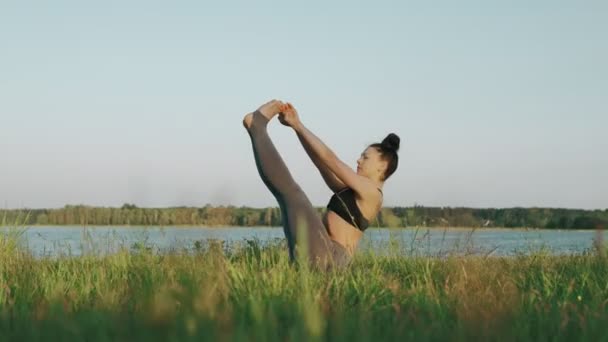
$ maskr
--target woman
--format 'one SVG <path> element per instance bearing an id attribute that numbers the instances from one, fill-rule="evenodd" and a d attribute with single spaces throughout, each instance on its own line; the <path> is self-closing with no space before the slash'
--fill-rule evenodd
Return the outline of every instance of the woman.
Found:
<path id="1" fill-rule="evenodd" d="M 294 107 L 289 103 L 272 100 L 245 116 L 243 123 L 251 138 L 254 155 L 258 171 L 263 181 L 278 201 L 283 219 L 283 226 L 289 249 L 290 260 L 293 261 L 302 254 L 312 263 L 323 266 L 344 266 L 348 264 L 364 231 L 381 208 L 383 196 L 382 191 L 385 180 L 396 170 L 398 163 L 399 136 L 391 133 L 380 143 L 373 144 L 366 148 L 357 162 L 356 172 L 343 162 L 318 138 L 303 125 Z M 326 212 L 322 219 L 299 185 L 295 182 L 267 133 L 267 124 L 277 114 L 282 124 L 294 130 L 306 151 L 334 193 L 328 204 Z"/>

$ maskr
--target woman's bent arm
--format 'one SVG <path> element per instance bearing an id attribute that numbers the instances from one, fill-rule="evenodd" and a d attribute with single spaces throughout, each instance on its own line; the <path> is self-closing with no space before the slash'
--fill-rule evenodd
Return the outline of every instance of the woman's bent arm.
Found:
<path id="1" fill-rule="evenodd" d="M 338 158 L 332 150 L 331 150 L 317 137 L 299 121 L 292 127 L 300 139 L 305 141 L 304 145 L 308 146 L 310 153 L 314 156 L 310 158 L 315 160 L 315 158 L 337 177 L 337 179 L 347 186 L 351 188 L 361 196 L 368 194 L 375 194 L 376 190 L 375 186 L 368 178 L 360 176 L 347 165 Z"/>
<path id="2" fill-rule="evenodd" d="M 324 180 L 327 185 L 333 192 L 337 192 L 346 186 L 340 179 L 339 180 L 336 176 L 321 160 L 315 153 L 310 143 L 303 134 L 301 134 L 296 131 L 297 136 L 308 155 L 310 157 L 314 164 L 320 172 Z"/>

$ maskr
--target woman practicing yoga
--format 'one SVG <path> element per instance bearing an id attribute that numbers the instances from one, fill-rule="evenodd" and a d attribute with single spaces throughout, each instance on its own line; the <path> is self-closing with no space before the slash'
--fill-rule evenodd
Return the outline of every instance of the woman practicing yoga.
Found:
<path id="1" fill-rule="evenodd" d="M 357 168 L 356 172 L 338 158 L 325 144 L 303 125 L 294 106 L 273 99 L 245 116 L 243 123 L 251 138 L 254 156 L 258 171 L 263 181 L 278 201 L 281 210 L 284 231 L 288 243 L 290 260 L 294 261 L 303 252 L 311 263 L 323 267 L 334 266 L 343 267 L 349 263 L 358 243 L 369 223 L 378 213 L 381 207 L 383 198 L 382 189 L 385 180 L 397 169 L 400 138 L 391 132 L 381 143 L 373 144 L 366 148 L 357 161 Z M 307 153 L 334 194 L 327 205 L 327 211 L 322 219 L 301 188 L 294 180 L 267 133 L 267 124 L 276 114 L 282 124 L 294 130 Z"/>

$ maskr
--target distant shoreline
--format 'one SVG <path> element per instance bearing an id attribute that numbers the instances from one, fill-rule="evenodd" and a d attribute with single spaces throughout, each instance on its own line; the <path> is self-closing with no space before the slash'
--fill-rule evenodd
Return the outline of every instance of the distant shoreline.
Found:
<path id="1" fill-rule="evenodd" d="M 263 228 L 282 229 L 282 226 L 255 226 L 213 225 L 77 225 L 71 224 L 61 225 L 39 224 L 13 225 L 0 225 L 0 229 L 5 228 L 66 228 L 127 228 L 151 228 L 155 229 L 170 228 L 189 228 L 212 229 L 225 229 L 229 228 L 248 229 L 258 229 Z M 539 230 L 562 231 L 595 231 L 599 230 L 603 231 L 605 229 L 599 228 L 578 229 L 568 228 L 537 228 L 515 227 L 429 227 L 422 226 L 418 227 L 369 227 L 366 231 L 377 229 L 408 230 L 446 230 L 455 231 L 459 230 L 466 231 L 494 231 L 498 230 L 517 231 Z"/>
<path id="2" fill-rule="evenodd" d="M 0 210 L 0 223 L 5 225 L 74 226 L 88 225 L 93 226 L 160 226 L 249 227 L 280 227 L 283 223 L 282 213 L 279 207 L 258 208 L 227 206 L 221 206 L 154 208 L 140 208 L 133 204 L 126 203 L 121 207 L 94 207 L 82 205 L 68 205 L 59 209 L 36 209 Z M 512 229 L 516 228 L 529 229 L 589 229 L 608 228 L 608 209 L 602 210 L 557 209 L 553 208 L 516 208 L 498 209 L 492 208 L 480 209 L 461 207 L 431 207 L 415 206 L 413 207 L 383 207 L 371 221 L 370 226 L 402 228 L 424 227 L 435 228 L 499 228 Z M 322 216 L 328 209 L 324 207 L 315 207 L 316 211 Z"/>

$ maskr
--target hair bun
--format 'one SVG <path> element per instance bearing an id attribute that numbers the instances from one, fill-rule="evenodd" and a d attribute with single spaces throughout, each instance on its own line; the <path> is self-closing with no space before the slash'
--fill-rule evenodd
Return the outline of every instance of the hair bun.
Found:
<path id="1" fill-rule="evenodd" d="M 400 137 L 393 133 L 391 133 L 387 135 L 387 136 L 381 143 L 382 147 L 388 150 L 392 150 L 396 152 L 399 150 L 400 144 Z"/>

